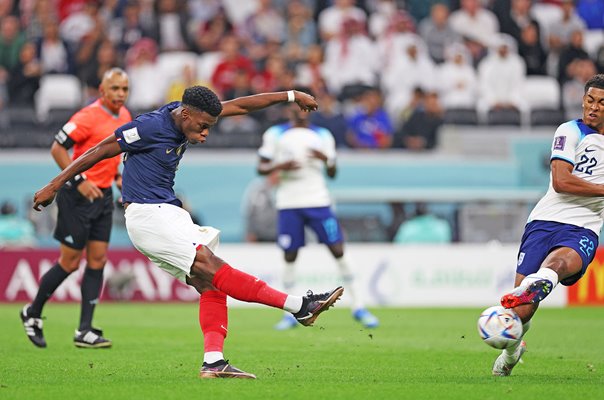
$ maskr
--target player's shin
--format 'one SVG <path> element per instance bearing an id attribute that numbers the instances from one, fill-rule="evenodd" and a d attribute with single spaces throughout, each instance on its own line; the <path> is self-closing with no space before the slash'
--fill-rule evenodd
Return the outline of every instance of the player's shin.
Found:
<path id="1" fill-rule="evenodd" d="M 224 264 L 215 274 L 212 281 L 212 285 L 228 295 L 236 299 L 241 301 L 258 303 L 286 310 L 292 312 L 296 312 L 300 310 L 302 303 L 302 297 L 290 296 L 285 293 L 276 290 L 269 286 L 263 281 L 258 278 Z"/>
<path id="2" fill-rule="evenodd" d="M 228 316 L 226 294 L 219 291 L 206 291 L 200 295 L 199 310 L 199 322 L 204 338 L 204 363 L 211 364 L 224 359 L 223 351 L 224 343 L 227 334 L 228 322 Z"/>
<path id="3" fill-rule="evenodd" d="M 517 349 L 521 344 L 524 336 L 530 328 L 531 322 L 530 320 L 528 321 L 522 325 L 523 327 L 523 332 L 521 338 L 515 343 L 507 348 L 503 350 L 504 357 L 506 362 L 511 364 L 516 362 L 516 354 L 515 354 Z"/>

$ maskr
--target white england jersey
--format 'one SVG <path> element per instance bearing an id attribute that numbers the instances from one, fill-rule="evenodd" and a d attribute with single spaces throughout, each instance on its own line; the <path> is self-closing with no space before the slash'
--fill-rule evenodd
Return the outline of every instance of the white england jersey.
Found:
<path id="1" fill-rule="evenodd" d="M 595 184 L 604 184 L 604 136 L 586 125 L 580 120 L 572 120 L 560 125 L 556 131 L 552 146 L 551 160 L 563 160 L 574 166 L 572 174 L 580 178 Z M 602 227 L 604 207 L 604 198 L 580 196 L 570 194 L 558 193 L 553 189 L 551 175 L 550 173 L 550 184 L 547 192 L 537 204 L 529 216 L 528 221 L 538 220 L 553 221 L 583 227 L 591 230 L 599 236 Z"/>
<path id="2" fill-rule="evenodd" d="M 315 149 L 320 151 L 335 162 L 336 153 L 335 148 L 335 141 L 330 131 L 324 128 L 311 125 L 307 128 L 296 127 L 288 123 L 271 127 L 263 134 L 263 143 L 258 152 L 260 157 L 278 163 L 294 160 L 300 164 L 301 168 L 289 171 L 280 171 L 280 181 L 276 193 L 276 209 L 307 208 L 331 206 L 331 199 L 326 184 L 324 174 L 324 162 L 311 156 L 311 150 Z"/>

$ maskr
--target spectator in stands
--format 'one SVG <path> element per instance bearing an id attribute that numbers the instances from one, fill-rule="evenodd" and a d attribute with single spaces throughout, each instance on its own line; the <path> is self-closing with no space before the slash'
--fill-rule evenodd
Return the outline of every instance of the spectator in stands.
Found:
<path id="1" fill-rule="evenodd" d="M 548 74 L 554 76 L 558 77 L 558 64 L 561 51 L 570 43 L 572 32 L 577 31 L 582 31 L 586 29 L 586 24 L 576 12 L 574 3 L 574 0 L 561 0 L 561 6 L 562 14 L 560 20 L 553 22 L 549 28 L 548 42 L 549 50 L 547 65 Z"/>
<path id="2" fill-rule="evenodd" d="M 500 31 L 513 37 L 519 46 L 522 41 L 522 33 L 525 28 L 530 25 L 533 25 L 537 31 L 537 37 L 540 38 L 540 28 L 539 24 L 531 15 L 531 9 L 532 5 L 531 0 L 511 0 L 510 3 L 509 11 L 501 14 L 499 17 Z"/>
<path id="3" fill-rule="evenodd" d="M 569 72 L 570 79 L 565 82 L 562 88 L 562 100 L 565 116 L 568 120 L 572 119 L 577 115 L 581 115 L 585 83 L 597 72 L 596 67 L 593 61 L 589 59 L 578 59 L 570 63 L 567 69 Z"/>
<path id="4" fill-rule="evenodd" d="M 450 243 L 452 240 L 452 230 L 450 224 L 445 220 L 429 212 L 425 203 L 418 203 L 416 206 L 416 215 L 410 219 L 402 223 L 399 228 L 393 241 L 395 243 L 404 244 Z"/>
<path id="5" fill-rule="evenodd" d="M 222 61 L 216 67 L 211 78 L 212 84 L 219 95 L 224 99 L 227 92 L 232 89 L 234 84 L 235 72 L 245 72 L 251 80 L 255 73 L 255 69 L 251 60 L 241 52 L 241 45 L 239 39 L 234 35 L 228 35 L 222 39 L 221 45 Z"/>
<path id="6" fill-rule="evenodd" d="M 569 44 L 561 49 L 558 66 L 558 79 L 560 84 L 563 85 L 569 78 L 568 66 L 574 61 L 578 59 L 589 59 L 589 55 L 583 46 L 583 30 L 576 30 L 572 32 Z"/>
<path id="7" fill-rule="evenodd" d="M 398 52 L 393 52 L 392 57 L 389 63 L 383 67 L 381 83 L 382 90 L 386 93 L 386 99 L 385 106 L 395 125 L 400 126 L 401 111 L 408 109 L 411 105 L 415 90 L 419 88 L 423 90 L 428 90 L 433 88 L 437 76 L 435 66 L 428 54 L 423 41 L 419 36 L 413 35 Z M 401 79 L 402 75 L 406 78 Z"/>
<path id="8" fill-rule="evenodd" d="M 213 18 L 200 23 L 195 31 L 196 33 L 193 40 L 196 48 L 199 53 L 216 52 L 220 51 L 220 45 L 223 38 L 232 35 L 234 32 L 234 28 L 223 7 L 220 7 Z"/>
<path id="9" fill-rule="evenodd" d="M 279 53 L 269 55 L 267 58 L 263 69 L 256 72 L 251 81 L 252 88 L 255 93 L 269 92 L 276 91 L 284 87 L 282 84 L 287 68 L 285 60 Z"/>
<path id="10" fill-rule="evenodd" d="M 460 4 L 461 8 L 452 13 L 449 20 L 453 30 L 463 37 L 472 57 L 474 65 L 477 65 L 480 60 L 485 56 L 494 36 L 499 32 L 499 23 L 494 13 L 484 7 L 479 0 L 461 0 Z"/>
<path id="11" fill-rule="evenodd" d="M 34 225 L 28 220 L 19 216 L 17 213 L 16 207 L 9 201 L 4 201 L 0 207 L 0 248 L 8 248 L 31 247 L 35 245 L 36 241 L 34 233 Z"/>
<path id="12" fill-rule="evenodd" d="M 394 30 L 395 25 L 400 23 L 404 24 L 404 31 L 409 32 L 415 32 L 415 22 L 412 16 L 404 10 L 397 8 L 396 0 L 379 0 L 377 2 L 375 12 L 370 13 L 368 21 L 369 34 L 374 38 L 378 39 L 383 36 Z"/>
<path id="13" fill-rule="evenodd" d="M 275 193 L 279 180 L 279 172 L 275 171 L 263 177 L 257 178 L 252 181 L 246 189 L 243 198 L 243 211 L 245 222 L 245 240 L 248 242 L 275 242 L 277 238 L 277 212 L 275 200 Z"/>
<path id="14" fill-rule="evenodd" d="M 26 15 L 23 15 L 23 22 L 28 40 L 36 41 L 43 37 L 44 27 L 47 23 L 54 23 L 58 28 L 59 22 L 56 6 L 55 8 L 53 0 L 38 0 L 33 2 L 32 7 Z"/>
<path id="15" fill-rule="evenodd" d="M 167 103 L 175 101 L 181 101 L 184 90 L 188 87 L 199 85 L 200 86 L 211 86 L 208 82 L 204 82 L 198 79 L 197 76 L 196 70 L 191 64 L 186 64 L 183 68 L 181 74 L 175 79 L 171 82 L 167 90 L 165 102 Z"/>
<path id="16" fill-rule="evenodd" d="M 288 3 L 287 8 L 287 17 L 286 39 L 283 50 L 286 57 L 290 63 L 298 64 L 306 59 L 310 50 L 313 46 L 317 46 L 317 27 L 315 22 L 312 18 L 312 12 L 301 0 L 295 0 Z"/>
<path id="17" fill-rule="evenodd" d="M 325 49 L 325 58 L 323 66 L 323 73 L 329 89 L 332 93 L 339 94 L 344 86 L 354 84 L 377 85 L 377 73 L 380 62 L 377 56 L 377 50 L 374 43 L 367 37 L 363 23 L 353 19 L 348 19 L 343 24 L 340 34 L 331 38 L 327 43 Z"/>
<path id="18" fill-rule="evenodd" d="M 437 92 L 427 92 L 424 98 L 423 104 L 415 109 L 410 118 L 406 121 L 402 127 L 395 135 L 392 147 L 401 147 L 413 151 L 420 151 L 429 150 L 435 148 L 437 144 L 439 130 L 443 123 L 443 109 L 440 103 Z"/>
<path id="19" fill-rule="evenodd" d="M 527 75 L 546 75 L 547 73 L 546 68 L 547 54 L 541 43 L 537 22 L 533 21 L 522 28 L 518 49 L 519 55 L 524 59 L 527 69 Z"/>
<path id="20" fill-rule="evenodd" d="M 40 79 L 42 72 L 42 68 L 37 56 L 35 43 L 27 42 L 21 48 L 19 58 L 19 62 L 10 72 L 10 78 L 7 82 L 8 94 L 9 100 L 11 105 L 19 106 L 24 105 L 31 105 L 34 101 L 34 95 L 39 88 L 40 84 Z"/>
<path id="21" fill-rule="evenodd" d="M 286 22 L 282 13 L 272 4 L 272 0 L 258 0 L 256 3 L 256 10 L 245 19 L 244 23 L 240 26 L 240 30 L 239 34 L 243 36 L 244 40 L 250 45 L 263 44 L 274 41 L 281 43 L 285 41 L 286 35 Z"/>
<path id="22" fill-rule="evenodd" d="M 334 0 L 332 5 L 324 9 L 319 13 L 318 18 L 319 35 L 323 42 L 327 42 L 335 37 L 339 36 L 344 26 L 344 22 L 350 20 L 354 20 L 364 25 L 367 19 L 367 16 L 364 10 L 356 6 L 356 0 Z"/>
<path id="23" fill-rule="evenodd" d="M 149 38 L 143 38 L 130 48 L 126 54 L 126 68 L 130 82 L 130 93 L 128 99 L 128 108 L 132 110 L 135 115 L 140 111 L 148 110 L 152 109 L 163 102 L 165 95 L 163 85 L 157 84 L 158 74 L 157 60 L 158 50 L 156 42 Z"/>
<path id="24" fill-rule="evenodd" d="M 323 88 L 312 92 L 316 94 L 317 101 L 320 105 L 319 109 L 311 114 L 310 119 L 311 123 L 320 126 L 327 128 L 332 134 L 335 141 L 336 147 L 347 147 L 346 136 L 348 129 L 348 125 L 345 117 L 343 113 L 341 105 L 333 95 Z"/>
<path id="25" fill-rule="evenodd" d="M 406 57 L 406 49 L 409 43 L 417 39 L 415 32 L 415 28 L 409 16 L 402 12 L 396 12 L 389 21 L 389 25 L 385 29 L 382 34 L 376 37 L 376 44 L 378 51 L 378 56 L 380 60 L 380 65 L 387 67 L 400 57 Z"/>
<path id="26" fill-rule="evenodd" d="M 100 96 L 98 89 L 104 74 L 109 70 L 117 65 L 117 54 L 113 43 L 110 40 L 106 39 L 101 42 L 96 51 L 96 55 L 93 59 L 81 72 L 81 77 L 85 86 L 86 98 L 86 102 L 92 101 Z"/>
<path id="27" fill-rule="evenodd" d="M 298 63 L 295 70 L 296 76 L 296 83 L 304 87 L 308 87 L 316 93 L 322 91 L 325 85 L 323 73 L 323 51 L 321 46 L 317 44 L 309 47 L 305 61 Z"/>
<path id="28" fill-rule="evenodd" d="M 461 37 L 451 28 L 449 20 L 449 9 L 447 5 L 442 3 L 435 3 L 431 8 L 430 13 L 430 17 L 421 21 L 419 27 L 419 33 L 426 44 L 429 54 L 434 62 L 441 63 L 445 61 L 445 55 L 446 49 L 454 43 L 460 41 Z"/>
<path id="29" fill-rule="evenodd" d="M 136 43 L 141 38 L 150 36 L 150 32 L 145 31 L 140 19 L 140 8 L 139 3 L 135 0 L 128 0 L 124 6 L 121 17 L 112 20 L 109 26 L 109 34 L 111 39 L 115 44 L 116 49 L 121 59 L 123 59 L 128 49 Z"/>
<path id="30" fill-rule="evenodd" d="M 389 116 L 383 107 L 383 99 L 381 91 L 375 87 L 368 87 L 360 97 L 360 100 L 354 112 L 348 118 L 348 127 L 347 142 L 350 147 L 355 148 L 375 149 L 382 148 L 389 148 L 392 143 L 392 137 L 394 132 L 393 125 Z"/>
<path id="31" fill-rule="evenodd" d="M 526 67 L 521 57 L 517 54 L 515 41 L 511 36 L 504 34 L 498 34 L 494 40 L 494 44 L 488 56 L 481 61 L 478 68 L 480 99 L 477 104 L 480 115 L 485 119 L 487 113 L 492 110 L 524 110 L 526 105 L 522 96 L 522 85 L 526 76 Z"/>
<path id="32" fill-rule="evenodd" d="M 21 30 L 19 21 L 17 17 L 11 15 L 3 18 L 0 22 L 0 68 L 9 71 L 15 67 L 16 67 L 19 62 L 19 55 L 22 47 L 26 41 L 25 34 Z"/>
<path id="33" fill-rule="evenodd" d="M 92 33 L 93 30 L 99 30 L 103 32 L 105 28 L 102 20 L 99 15 L 99 4 L 95 1 L 84 1 L 73 5 L 73 9 L 69 11 L 65 19 L 61 21 L 60 28 L 61 37 L 65 40 L 72 46 L 77 47 L 84 38 Z"/>
<path id="34" fill-rule="evenodd" d="M 60 37 L 57 22 L 47 21 L 43 27 L 43 36 L 36 42 L 37 48 L 37 53 L 39 57 L 43 74 L 53 74 L 51 73 L 61 74 L 74 73 L 72 54 L 71 54 L 67 43 Z"/>
<path id="35" fill-rule="evenodd" d="M 156 41 L 161 52 L 168 51 L 187 51 L 191 48 L 187 31 L 188 21 L 188 16 L 186 8 L 186 2 L 175 0 L 158 0 L 155 4 L 156 17 L 154 20 L 154 24 L 152 36 Z"/>
<path id="36" fill-rule="evenodd" d="M 441 101 L 445 109 L 475 109 L 478 90 L 478 81 L 477 74 L 471 63 L 471 57 L 466 47 L 461 43 L 457 43 L 448 47 L 445 52 L 446 60 L 439 68 L 439 86 L 441 97 Z"/>

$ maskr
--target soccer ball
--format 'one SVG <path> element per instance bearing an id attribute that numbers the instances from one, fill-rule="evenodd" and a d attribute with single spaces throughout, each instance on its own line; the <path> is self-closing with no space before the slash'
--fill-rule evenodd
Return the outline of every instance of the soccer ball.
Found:
<path id="1" fill-rule="evenodd" d="M 482 312 L 478 320 L 478 331 L 480 336 L 486 344 L 497 349 L 504 349 L 518 342 L 521 338 L 523 331 L 523 326 L 520 317 L 511 309 L 507 309 L 501 306 L 494 306 L 488 308 Z"/>

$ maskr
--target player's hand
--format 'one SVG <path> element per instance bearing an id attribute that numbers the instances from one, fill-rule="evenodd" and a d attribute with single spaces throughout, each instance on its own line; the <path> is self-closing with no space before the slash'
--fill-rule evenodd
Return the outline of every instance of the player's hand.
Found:
<path id="1" fill-rule="evenodd" d="M 296 104 L 297 103 L 301 110 L 309 112 L 314 111 L 318 109 L 318 103 L 314 97 L 306 93 L 300 91 L 294 90 L 295 100 Z"/>
<path id="2" fill-rule="evenodd" d="M 52 189 L 49 185 L 47 185 L 35 193 L 33 200 L 33 208 L 37 211 L 41 211 L 40 206 L 45 207 L 52 203 L 54 199 L 56 194 L 56 190 Z"/>
<path id="3" fill-rule="evenodd" d="M 277 165 L 276 169 L 285 171 L 294 170 L 301 168 L 301 166 L 299 162 L 294 160 L 290 160 Z"/>
<path id="4" fill-rule="evenodd" d="M 102 191 L 94 184 L 88 180 L 85 180 L 79 184 L 77 188 L 81 195 L 87 198 L 92 203 L 95 199 L 103 197 Z"/>
<path id="5" fill-rule="evenodd" d="M 316 149 L 310 149 L 309 154 L 310 152 L 310 157 L 318 159 L 324 162 L 328 161 L 327 160 L 327 156 L 322 152 Z"/>

